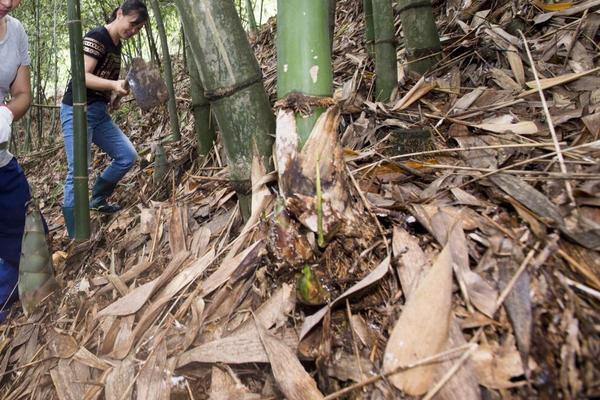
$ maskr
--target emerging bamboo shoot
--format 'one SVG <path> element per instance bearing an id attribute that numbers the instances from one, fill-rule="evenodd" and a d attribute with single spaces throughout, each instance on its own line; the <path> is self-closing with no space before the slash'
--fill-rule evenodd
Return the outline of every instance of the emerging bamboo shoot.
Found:
<path id="1" fill-rule="evenodd" d="M 30 202 L 25 222 L 25 228 L 22 241 L 21 260 L 20 258 L 18 289 L 19 295 L 25 315 L 30 315 L 38 304 L 54 290 L 56 286 L 50 253 L 48 247 L 41 213 L 35 203 Z"/>

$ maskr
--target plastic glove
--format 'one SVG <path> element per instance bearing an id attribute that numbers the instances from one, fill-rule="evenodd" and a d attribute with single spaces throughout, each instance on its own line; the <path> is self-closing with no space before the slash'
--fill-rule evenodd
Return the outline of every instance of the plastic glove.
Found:
<path id="1" fill-rule="evenodd" d="M 4 143 L 9 141 L 11 132 L 11 126 L 13 119 L 13 115 L 9 108 L 5 106 L 0 106 L 0 144 Z"/>

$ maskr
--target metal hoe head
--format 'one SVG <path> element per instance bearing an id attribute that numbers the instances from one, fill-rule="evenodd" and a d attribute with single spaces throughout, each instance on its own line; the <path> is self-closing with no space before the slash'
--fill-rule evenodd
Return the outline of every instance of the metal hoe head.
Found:
<path id="1" fill-rule="evenodd" d="M 146 111 L 157 105 L 164 104 L 169 98 L 169 96 L 165 82 L 158 69 L 147 63 L 142 58 L 136 58 L 132 60 L 132 65 L 126 77 L 127 83 L 137 103 L 142 110 Z"/>

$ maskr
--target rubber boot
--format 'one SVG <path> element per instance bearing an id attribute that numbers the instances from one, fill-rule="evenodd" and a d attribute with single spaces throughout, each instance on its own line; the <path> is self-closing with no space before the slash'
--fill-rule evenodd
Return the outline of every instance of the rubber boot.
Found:
<path id="1" fill-rule="evenodd" d="M 66 230 L 67 228 L 68 237 L 73 240 L 75 233 L 75 225 L 74 208 L 70 207 L 63 207 L 62 212 L 63 210 L 63 214 Z"/>
<path id="2" fill-rule="evenodd" d="M 114 213 L 120 210 L 122 208 L 117 204 L 109 204 L 106 199 L 111 195 L 116 187 L 117 183 L 113 183 L 106 180 L 101 177 L 98 177 L 92 189 L 92 197 L 90 203 L 90 209 L 103 213 L 110 214 Z"/>

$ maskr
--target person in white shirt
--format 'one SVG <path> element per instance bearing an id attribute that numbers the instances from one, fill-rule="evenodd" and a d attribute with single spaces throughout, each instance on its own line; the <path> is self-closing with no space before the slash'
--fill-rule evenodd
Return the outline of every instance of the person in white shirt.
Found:
<path id="1" fill-rule="evenodd" d="M 0 310 L 6 310 L 6 306 L 17 298 L 16 286 L 17 282 L 22 238 L 24 230 L 26 207 L 30 199 L 29 186 L 24 173 L 17 161 L 8 150 L 10 140 L 12 123 L 22 117 L 28 110 L 32 102 L 30 75 L 30 62 L 27 35 L 20 21 L 7 14 L 17 8 L 21 0 L 0 0 L 0 165 Z M 4 311 L 0 311 L 0 322 L 5 318 Z M 10 94 L 10 100 L 5 102 L 6 97 Z"/>

